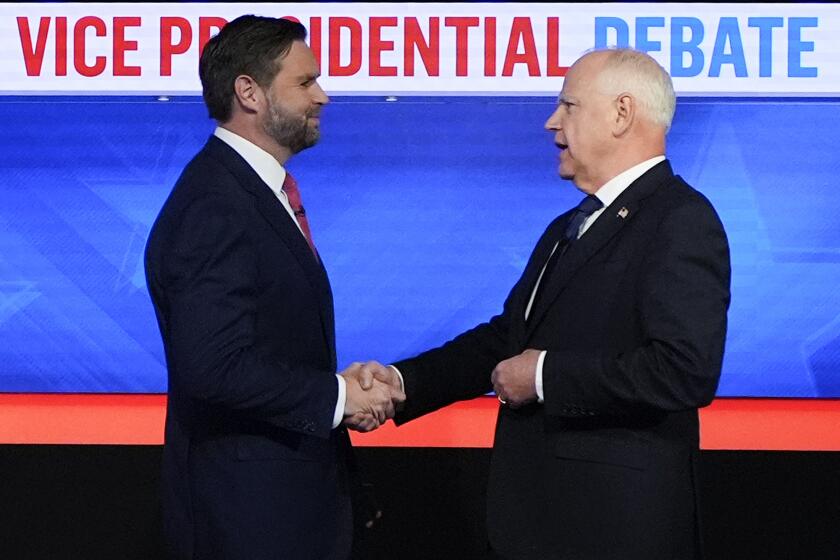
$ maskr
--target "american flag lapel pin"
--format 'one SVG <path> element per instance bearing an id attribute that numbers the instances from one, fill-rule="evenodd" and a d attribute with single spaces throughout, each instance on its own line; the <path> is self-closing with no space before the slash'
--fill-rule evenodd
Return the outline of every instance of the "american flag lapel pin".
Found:
<path id="1" fill-rule="evenodd" d="M 618 211 L 617 216 L 623 219 L 627 217 L 629 214 L 629 210 L 625 207 L 623 207 Z"/>

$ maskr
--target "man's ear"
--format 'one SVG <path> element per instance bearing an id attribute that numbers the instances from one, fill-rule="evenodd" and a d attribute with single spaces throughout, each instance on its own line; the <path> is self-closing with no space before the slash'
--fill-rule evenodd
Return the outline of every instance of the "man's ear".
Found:
<path id="1" fill-rule="evenodd" d="M 614 102 L 615 116 L 613 126 L 613 135 L 617 137 L 623 136 L 631 127 L 636 116 L 637 108 L 637 100 L 629 93 L 624 92 L 618 95 Z"/>
<path id="2" fill-rule="evenodd" d="M 234 82 L 234 103 L 247 113 L 254 113 L 258 111 L 264 101 L 264 94 L 262 90 L 253 78 L 247 75 L 238 75 Z"/>

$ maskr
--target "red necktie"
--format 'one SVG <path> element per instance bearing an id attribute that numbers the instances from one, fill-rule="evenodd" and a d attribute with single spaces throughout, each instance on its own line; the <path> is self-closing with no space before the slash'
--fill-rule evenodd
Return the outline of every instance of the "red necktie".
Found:
<path id="1" fill-rule="evenodd" d="M 290 173 L 287 172 L 282 189 L 285 192 L 296 219 L 317 261 L 318 259 L 318 254 L 313 242 L 306 215 L 302 202 L 297 183 Z"/>

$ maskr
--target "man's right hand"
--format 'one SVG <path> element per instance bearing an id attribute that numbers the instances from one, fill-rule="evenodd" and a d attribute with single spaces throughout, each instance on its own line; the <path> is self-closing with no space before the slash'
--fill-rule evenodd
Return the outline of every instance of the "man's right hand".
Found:
<path id="1" fill-rule="evenodd" d="M 346 382 L 347 394 L 345 409 L 345 425 L 352 429 L 365 432 L 374 430 L 394 416 L 396 405 L 404 402 L 405 398 L 399 377 L 392 368 L 388 368 L 374 361 L 363 363 L 355 363 L 341 373 Z"/>
<path id="2" fill-rule="evenodd" d="M 396 370 L 393 366 L 385 366 L 375 361 L 370 361 L 359 365 L 354 373 L 362 387 L 366 390 L 373 386 L 373 381 L 380 381 L 390 386 L 395 396 L 399 397 L 396 402 L 401 404 L 405 399 L 404 389 L 402 385 L 402 381 Z"/>

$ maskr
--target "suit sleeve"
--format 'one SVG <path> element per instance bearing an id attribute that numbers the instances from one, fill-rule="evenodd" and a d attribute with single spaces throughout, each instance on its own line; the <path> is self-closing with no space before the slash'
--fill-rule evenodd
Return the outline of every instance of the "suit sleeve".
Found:
<path id="1" fill-rule="evenodd" d="M 714 210 L 705 200 L 696 199 L 671 210 L 659 225 L 652 246 L 648 249 L 637 290 L 637 319 L 641 326 L 640 346 L 617 356 L 579 353 L 574 351 L 551 351 L 545 356 L 544 381 L 546 414 L 565 417 L 631 414 L 642 411 L 676 411 L 699 408 L 710 403 L 716 391 L 721 370 L 727 322 L 726 315 L 730 299 L 730 270 L 728 245 L 723 228 Z"/>
<path id="2" fill-rule="evenodd" d="M 546 229 L 532 252 L 525 271 L 511 290 L 504 304 L 502 313 L 451 340 L 439 348 L 427 351 L 414 358 L 394 364 L 400 371 L 404 379 L 406 398 L 405 408 L 394 418 L 397 425 L 457 401 L 474 398 L 492 391 L 491 374 L 496 365 L 518 353 L 512 344 L 511 327 L 512 321 L 525 320 L 514 317 L 513 313 L 524 312 L 524 306 L 518 307 L 514 302 L 531 295 L 527 291 L 535 278 L 535 271 L 540 268 L 547 258 L 557 234 L 557 228 L 565 223 L 567 213 L 555 219 Z"/>
<path id="3" fill-rule="evenodd" d="M 241 210 L 232 207 L 228 197 L 208 195 L 191 202 L 181 214 L 165 250 L 167 258 L 162 267 L 162 283 L 168 309 L 168 351 L 171 364 L 170 383 L 174 383 L 182 393 L 200 402 L 219 407 L 247 419 L 268 422 L 282 428 L 328 438 L 338 395 L 337 380 L 333 372 L 283 362 L 269 355 L 256 344 L 256 322 L 258 294 L 255 245 L 246 228 L 246 219 Z"/>
<path id="4" fill-rule="evenodd" d="M 406 399 L 404 407 L 395 418 L 395 423 L 401 424 L 460 400 L 475 398 L 492 390 L 491 377 L 492 370 L 501 361 L 510 357 L 506 351 L 508 344 L 507 332 L 509 319 L 506 311 L 490 320 L 456 337 L 439 348 L 427 351 L 414 358 L 394 363 L 403 376 Z"/>

